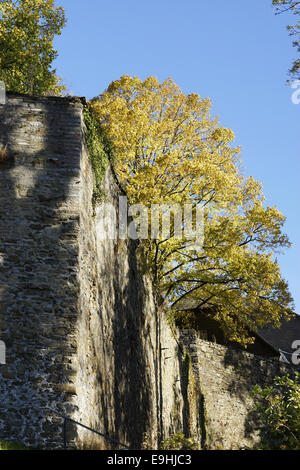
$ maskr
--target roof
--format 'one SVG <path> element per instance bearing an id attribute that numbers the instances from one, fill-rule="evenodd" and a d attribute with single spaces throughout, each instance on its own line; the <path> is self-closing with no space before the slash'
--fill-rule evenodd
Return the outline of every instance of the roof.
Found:
<path id="1" fill-rule="evenodd" d="M 292 353 L 296 350 L 292 348 L 293 343 L 297 340 L 300 342 L 300 316 L 296 314 L 296 317 L 288 321 L 282 320 L 280 328 L 275 328 L 267 327 L 258 329 L 258 334 L 266 341 L 278 350 L 282 350 L 284 352 Z"/>
<path id="2" fill-rule="evenodd" d="M 257 332 L 253 332 L 255 336 L 259 337 L 260 339 L 278 353 L 283 352 L 287 353 L 286 356 L 290 363 L 291 358 L 290 355 L 296 350 L 292 348 L 294 341 L 298 340 L 300 343 L 300 316 L 297 315 L 289 320 L 282 320 L 279 328 L 266 327 L 264 328 L 259 328 Z M 196 310 L 200 309 L 198 301 L 185 299 L 174 308 L 179 311 Z M 204 308 L 202 313 L 209 313 L 209 309 Z"/>

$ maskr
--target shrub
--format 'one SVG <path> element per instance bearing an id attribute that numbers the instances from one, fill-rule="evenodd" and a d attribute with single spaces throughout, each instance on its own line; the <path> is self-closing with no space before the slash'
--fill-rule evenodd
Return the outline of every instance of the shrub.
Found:
<path id="1" fill-rule="evenodd" d="M 162 441 L 161 445 L 161 449 L 164 450 L 195 450 L 199 449 L 199 445 L 195 442 L 193 438 L 186 438 L 183 433 L 178 433 L 171 436 L 167 439 Z"/>
<path id="2" fill-rule="evenodd" d="M 272 386 L 263 388 L 259 386 L 255 386 L 253 390 L 253 395 L 256 402 L 254 408 L 259 417 L 259 427 L 261 438 L 261 443 L 262 449 L 267 450 L 275 449 L 284 450 L 300 450 L 300 373 L 296 373 L 294 379 L 288 375 L 281 377 L 276 377 Z"/>
<path id="3" fill-rule="evenodd" d="M 26 448 L 21 444 L 20 444 L 9 442 L 4 441 L 0 440 L 0 450 L 26 450 Z"/>

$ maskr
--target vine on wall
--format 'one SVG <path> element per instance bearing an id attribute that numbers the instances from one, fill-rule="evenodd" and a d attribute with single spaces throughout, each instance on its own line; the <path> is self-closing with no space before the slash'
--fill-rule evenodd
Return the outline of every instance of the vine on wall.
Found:
<path id="1" fill-rule="evenodd" d="M 113 150 L 112 145 L 106 135 L 96 114 L 88 103 L 84 103 L 84 119 L 86 127 L 86 142 L 95 178 L 95 184 L 93 194 L 93 205 L 95 206 L 103 197 L 102 183 L 108 164 L 113 162 Z"/>

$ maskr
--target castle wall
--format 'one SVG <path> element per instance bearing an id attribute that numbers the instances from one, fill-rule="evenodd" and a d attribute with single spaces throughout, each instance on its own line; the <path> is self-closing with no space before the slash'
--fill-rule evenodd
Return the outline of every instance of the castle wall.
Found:
<path id="1" fill-rule="evenodd" d="M 252 404 L 249 393 L 254 383 L 265 384 L 276 375 L 288 371 L 275 360 L 268 360 L 201 340 L 191 331 L 174 331 L 156 305 L 151 281 L 147 275 L 141 245 L 134 240 L 108 240 L 103 237 L 100 205 L 93 207 L 93 189 L 94 177 L 85 143 L 85 128 L 83 118 L 83 105 L 75 99 L 25 97 L 9 94 L 6 105 L 0 105 L 0 338 L 6 345 L 6 365 L 0 364 L 0 439 L 20 442 L 28 446 L 55 449 L 63 446 L 63 420 L 60 415 L 65 415 L 133 448 L 140 448 L 145 439 L 150 447 L 157 448 L 158 441 L 180 431 L 193 436 L 203 448 L 232 448 L 251 447 L 258 438 L 253 426 Z M 68 425 L 68 448 L 112 448 L 108 441 L 74 425 Z M 110 202 L 117 209 L 119 196 L 123 193 L 109 168 L 103 179 L 103 202 Z"/>
<path id="2" fill-rule="evenodd" d="M 0 366 L 0 438 L 39 446 L 50 445 L 57 446 L 62 443 L 61 420 L 47 409 L 52 408 L 62 413 L 71 413 L 75 394 L 73 379 L 76 342 L 77 295 L 79 287 L 77 272 L 78 260 L 79 196 L 77 188 L 80 177 L 81 137 L 81 112 L 80 105 L 68 100 L 51 98 L 39 99 L 8 95 L 7 104 L 0 107 L 0 146 L 7 149 L 7 157 L 0 164 L 0 337 L 6 344 L 7 365 Z"/>
<path id="3" fill-rule="evenodd" d="M 77 387 L 81 392 L 78 396 L 78 418 L 93 428 L 135 448 L 140 448 L 145 438 L 155 447 L 160 434 L 179 431 L 181 427 L 182 402 L 180 391 L 178 352 L 178 346 L 164 317 L 158 314 L 151 283 L 143 268 L 142 251 L 138 243 L 132 240 L 108 239 L 103 238 L 103 220 L 100 203 L 93 216 L 92 197 L 93 175 L 86 152 L 82 160 L 81 209 L 81 227 L 79 241 L 79 265 L 80 287 L 78 330 L 79 330 Z M 108 169 L 103 182 L 103 202 L 108 202 L 116 208 L 117 220 L 119 196 L 123 195 L 112 173 Z M 86 431 L 81 431 L 80 442 L 83 448 L 89 447 L 107 448 L 108 442 Z"/>
<path id="4" fill-rule="evenodd" d="M 202 447 L 209 449 L 233 450 L 240 449 L 250 449 L 260 441 L 257 426 L 257 417 L 253 411 L 253 400 L 251 393 L 253 386 L 257 384 L 264 387 L 270 385 L 276 376 L 281 376 L 288 373 L 292 375 L 294 370 L 292 366 L 288 366 L 276 359 L 271 359 L 230 348 L 214 343 L 202 340 L 198 337 L 194 330 L 182 330 L 180 338 L 180 342 L 184 351 L 190 356 L 190 379 L 196 386 L 197 391 L 195 397 L 189 401 L 192 410 L 196 399 L 200 413 L 199 421 L 200 423 Z"/>
<path id="5" fill-rule="evenodd" d="M 0 145 L 8 155 L 0 164 L 0 339 L 5 342 L 7 350 L 7 365 L 0 365 L 0 439 L 21 442 L 35 447 L 58 448 L 62 446 L 62 418 L 55 413 L 65 415 L 134 447 L 140 447 L 146 432 L 154 446 L 159 433 L 172 432 L 180 425 L 180 385 L 178 381 L 177 344 L 166 323 L 157 313 L 150 281 L 141 270 L 136 242 L 102 240 L 92 203 L 93 174 L 85 145 L 82 104 L 73 99 L 24 97 L 9 94 L 6 106 L 0 106 Z M 92 439 L 91 434 L 73 425 L 68 425 L 68 446 L 107 447 L 107 441 Z M 120 190 L 109 170 L 104 181 L 104 192 L 109 201 L 116 204 Z M 168 359 L 164 365 L 164 344 L 168 342 L 173 363 Z M 173 408 L 177 408 L 177 421 L 173 424 Z"/>

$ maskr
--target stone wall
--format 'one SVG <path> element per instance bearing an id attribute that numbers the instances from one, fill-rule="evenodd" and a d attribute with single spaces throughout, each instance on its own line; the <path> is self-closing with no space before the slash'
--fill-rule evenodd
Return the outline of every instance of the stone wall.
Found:
<path id="1" fill-rule="evenodd" d="M 192 411 L 197 401 L 197 408 L 200 413 L 199 420 L 200 439 L 202 444 L 202 448 L 211 449 L 251 449 L 254 445 L 259 443 L 259 436 L 257 428 L 257 417 L 253 412 L 253 400 L 250 393 L 254 385 L 266 386 L 271 384 L 274 377 L 283 375 L 287 373 L 293 374 L 293 367 L 285 365 L 277 359 L 267 359 L 263 357 L 223 346 L 200 339 L 193 330 L 185 330 L 181 332 L 180 341 L 183 349 L 190 359 L 190 382 L 196 383 L 196 392 L 194 396 L 190 396 L 190 406 Z"/>
<path id="2" fill-rule="evenodd" d="M 165 315 L 157 308 L 151 282 L 144 269 L 142 245 L 135 241 L 115 239 L 107 240 L 103 235 L 101 205 L 93 206 L 94 177 L 86 145 L 82 103 L 76 99 L 26 97 L 9 94 L 6 105 L 0 107 L 0 339 L 6 343 L 7 365 L 0 365 L 0 439 L 20 442 L 29 446 L 54 449 L 63 446 L 63 420 L 60 415 L 65 415 L 133 448 L 140 448 L 146 438 L 149 447 L 157 448 L 159 441 L 179 431 L 194 437 L 202 448 L 231 448 L 251 447 L 258 438 L 253 428 L 249 392 L 255 383 L 265 384 L 277 374 L 288 370 L 276 362 L 200 340 L 192 331 L 178 332 L 170 327 Z M 68 448 L 106 448 L 119 447 L 71 423 L 68 427 Z M 103 201 L 118 207 L 118 198 L 123 192 L 109 168 L 103 179 Z"/>
<path id="3" fill-rule="evenodd" d="M 6 151 L 6 157 L 0 162 L 0 337 L 6 343 L 7 366 L 0 366 L 0 437 L 37 446 L 60 446 L 62 440 L 61 419 L 47 409 L 52 408 L 59 412 L 68 414 L 72 412 L 75 393 L 73 375 L 77 372 L 74 368 L 76 353 L 76 333 L 78 282 L 78 269 L 79 192 L 82 131 L 81 106 L 69 100 L 51 98 L 39 99 L 8 95 L 7 104 L 0 107 L 0 144 Z"/>
<path id="4" fill-rule="evenodd" d="M 24 97 L 9 94 L 6 106 L 0 106 L 0 147 L 5 157 L 0 162 L 0 337 L 7 345 L 7 365 L 0 367 L 0 438 L 40 447 L 55 448 L 62 446 L 62 419 L 56 413 L 68 416 L 133 447 L 140 447 L 146 432 L 152 445 L 156 445 L 158 435 L 175 431 L 180 428 L 180 386 L 177 353 L 178 346 L 164 319 L 156 311 L 151 283 L 140 267 L 137 242 L 103 240 L 98 228 L 99 218 L 92 205 L 93 174 L 85 145 L 82 103 L 74 99 Z M 95 440 L 91 434 L 75 426 L 68 426 L 68 447 L 107 447 L 107 441 Z M 120 189 L 109 169 L 104 180 L 104 192 L 109 201 L 116 204 Z M 169 348 L 171 359 L 166 359 L 164 346 Z"/>
<path id="5" fill-rule="evenodd" d="M 94 217 L 92 203 L 93 176 L 87 155 L 85 152 L 82 161 L 81 204 L 79 246 L 79 266 L 80 288 L 78 328 L 79 334 L 77 387 L 80 392 L 77 397 L 78 405 L 77 419 L 102 432 L 134 448 L 140 448 L 147 434 L 148 441 L 155 447 L 159 436 L 181 430 L 181 418 L 174 419 L 175 411 L 181 416 L 182 403 L 180 390 L 178 352 L 178 345 L 163 315 L 159 315 L 155 303 L 151 283 L 142 267 L 142 248 L 137 242 L 130 240 L 110 240 L 103 238 L 103 215 L 100 205 L 96 207 Z M 112 172 L 108 170 L 103 181 L 103 202 L 110 202 L 116 209 L 118 219 L 118 208 L 119 196 L 123 195 Z M 79 435 L 81 447 L 107 448 L 108 443 L 86 430 Z"/>

